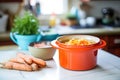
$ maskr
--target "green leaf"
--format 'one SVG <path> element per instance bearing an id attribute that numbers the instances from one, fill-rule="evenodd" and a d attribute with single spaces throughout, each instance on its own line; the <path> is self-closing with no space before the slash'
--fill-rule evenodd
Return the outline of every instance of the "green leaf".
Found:
<path id="1" fill-rule="evenodd" d="M 25 35 L 38 34 L 39 32 L 38 33 L 39 26 L 39 22 L 37 18 L 31 13 L 29 12 L 25 12 L 25 13 L 23 17 L 16 16 L 14 20 L 13 27 L 11 31 L 14 32 L 19 33 L 17 34 Z"/>

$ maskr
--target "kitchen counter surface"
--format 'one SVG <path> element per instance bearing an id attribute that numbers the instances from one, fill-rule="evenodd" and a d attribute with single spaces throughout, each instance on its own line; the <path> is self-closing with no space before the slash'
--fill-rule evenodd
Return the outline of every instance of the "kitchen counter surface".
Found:
<path id="1" fill-rule="evenodd" d="M 115 35 L 113 34 L 117 35 L 116 34 L 120 35 L 120 27 L 113 28 L 111 27 L 106 27 L 102 28 L 104 27 L 100 28 L 85 28 L 75 29 L 68 27 L 61 27 L 59 26 L 54 29 L 56 30 L 58 34 L 62 35 L 73 34 L 83 34 L 96 35 Z M 0 33 L 0 41 L 6 41 L 10 40 L 9 33 L 10 32 L 3 32 L 5 33 Z"/>
<path id="2" fill-rule="evenodd" d="M 61 67 L 60 68 L 58 56 L 58 52 L 56 50 L 56 54 L 55 54 L 53 59 L 51 60 L 46 61 L 47 63 L 47 67 L 42 69 L 38 71 L 32 72 L 21 71 L 15 70 L 1 69 L 0 67 L 0 80 L 120 80 L 120 58 L 117 57 L 103 50 L 99 50 L 98 53 L 98 59 L 96 68 L 92 69 L 93 70 L 83 71 L 73 71 L 65 69 Z M 22 51 L 17 48 L 18 47 L 12 46 L 14 47 L 8 50 L 9 47 L 3 47 L 1 48 L 0 46 L 0 62 L 2 62 L 8 60 L 10 58 L 15 56 L 17 51 Z M 26 52 L 27 55 L 28 53 L 27 51 L 23 51 Z"/>
<path id="3" fill-rule="evenodd" d="M 58 27 L 55 29 L 59 32 L 57 33 L 61 35 L 74 34 L 84 34 L 97 35 L 107 35 L 120 34 L 120 28 L 118 27 L 114 28 L 110 27 L 106 27 L 96 28 L 85 28 L 75 29 L 68 27 Z"/>

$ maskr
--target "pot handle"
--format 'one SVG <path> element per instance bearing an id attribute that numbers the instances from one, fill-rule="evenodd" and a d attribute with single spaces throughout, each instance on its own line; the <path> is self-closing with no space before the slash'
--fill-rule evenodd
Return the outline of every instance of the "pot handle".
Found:
<path id="1" fill-rule="evenodd" d="M 56 43 L 56 40 L 52 40 L 54 41 L 50 41 L 52 42 L 50 43 L 53 48 L 54 48 L 58 49 L 69 50 L 64 48 L 59 47 Z"/>
<path id="2" fill-rule="evenodd" d="M 59 47 L 56 43 L 56 40 L 52 40 L 54 41 L 51 41 L 50 45 L 55 48 L 58 49 L 59 49 Z"/>
<path id="3" fill-rule="evenodd" d="M 95 47 L 98 48 L 96 49 L 103 48 L 105 45 L 106 47 L 106 42 L 103 40 L 101 40 L 99 45 Z"/>
<path id="4" fill-rule="evenodd" d="M 17 44 L 17 41 L 14 35 L 14 33 L 10 32 L 10 37 L 13 41 L 13 42 Z"/>

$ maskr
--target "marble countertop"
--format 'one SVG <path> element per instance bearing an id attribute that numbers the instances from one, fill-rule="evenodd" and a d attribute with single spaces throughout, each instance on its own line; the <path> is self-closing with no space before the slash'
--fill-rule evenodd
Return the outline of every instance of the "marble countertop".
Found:
<path id="1" fill-rule="evenodd" d="M 59 64 L 58 52 L 56 50 L 56 52 L 52 60 L 45 61 L 47 62 L 47 67 L 42 69 L 38 71 L 30 72 L 23 71 L 13 70 L 4 69 L 0 68 L 0 80 L 120 80 L 120 58 L 113 55 L 105 51 L 100 49 L 98 52 L 97 64 L 96 68 L 92 69 L 93 70 L 83 71 L 73 71 L 62 68 Z M 0 62 L 2 62 L 6 61 L 10 58 L 15 56 L 17 52 L 22 50 L 20 50 L 16 47 L 14 45 L 14 47 L 10 49 L 6 49 L 6 51 L 4 47 L 1 48 L 0 46 L 1 51 L 0 49 Z M 28 54 L 28 53 L 26 50 L 25 52 Z M 8 46 L 7 48 L 9 48 Z"/>

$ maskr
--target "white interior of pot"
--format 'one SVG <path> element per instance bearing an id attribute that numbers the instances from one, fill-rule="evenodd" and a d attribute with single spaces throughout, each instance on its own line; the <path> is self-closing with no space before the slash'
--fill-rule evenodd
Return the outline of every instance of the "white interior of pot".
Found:
<path id="1" fill-rule="evenodd" d="M 64 43 L 72 39 L 83 39 L 90 40 L 91 42 L 91 40 L 95 42 L 95 44 L 100 42 L 100 39 L 98 37 L 87 35 L 70 35 L 66 36 L 62 36 L 57 39 L 57 41 L 61 42 L 59 43 Z"/>

